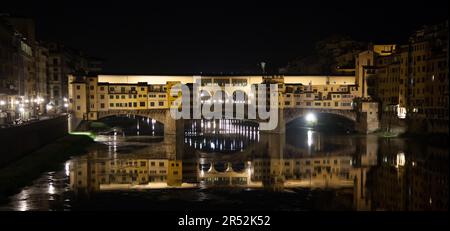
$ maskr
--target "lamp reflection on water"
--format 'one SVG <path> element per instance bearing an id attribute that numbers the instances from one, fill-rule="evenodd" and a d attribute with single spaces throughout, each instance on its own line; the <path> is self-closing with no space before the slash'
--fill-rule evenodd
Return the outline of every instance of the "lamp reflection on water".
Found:
<path id="1" fill-rule="evenodd" d="M 310 130 L 308 130 L 307 133 L 307 143 L 309 148 L 313 143 L 313 139 L 312 134 L 314 133 Z"/>

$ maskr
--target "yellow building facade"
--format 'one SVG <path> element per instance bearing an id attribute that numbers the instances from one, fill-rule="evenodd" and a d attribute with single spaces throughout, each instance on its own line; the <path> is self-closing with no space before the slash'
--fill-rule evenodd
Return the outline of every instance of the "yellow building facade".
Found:
<path id="1" fill-rule="evenodd" d="M 115 110 L 123 111 L 155 109 L 169 109 L 180 95 L 170 96 L 170 89 L 178 83 L 185 84 L 200 83 L 200 89 L 208 93 L 212 98 L 214 86 L 219 86 L 228 97 L 233 96 L 235 91 L 243 91 L 247 96 L 247 102 L 237 102 L 241 103 L 249 103 L 252 98 L 256 97 L 251 91 L 253 85 L 265 83 L 268 77 L 273 81 L 273 77 L 253 76 L 123 76 L 100 75 L 83 77 L 69 76 L 69 110 L 77 119 L 90 120 L 97 120 L 100 112 Z M 356 85 L 354 76 L 282 76 L 277 83 L 279 92 L 278 103 L 280 108 L 323 108 L 349 110 L 353 107 L 352 102 L 354 98 L 360 97 L 360 93 Z"/>
<path id="2" fill-rule="evenodd" d="M 376 45 L 367 51 L 361 53 L 357 61 L 357 67 L 359 64 L 359 70 L 356 75 L 357 82 L 361 82 L 363 78 L 370 76 L 374 77 L 373 86 L 375 88 L 371 94 L 381 102 L 383 111 L 396 111 L 399 118 L 405 118 L 407 114 L 412 117 L 448 119 L 448 22 L 431 26 L 427 26 L 414 32 L 409 39 L 409 43 L 401 46 L 389 45 Z M 364 74 L 363 69 L 369 70 Z M 364 91 L 360 94 L 365 95 Z"/>

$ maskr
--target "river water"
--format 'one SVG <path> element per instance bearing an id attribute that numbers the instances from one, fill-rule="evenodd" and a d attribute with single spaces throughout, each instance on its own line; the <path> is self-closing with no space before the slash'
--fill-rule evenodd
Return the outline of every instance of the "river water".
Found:
<path id="1" fill-rule="evenodd" d="M 267 134 L 259 131 L 256 125 L 233 120 L 207 121 L 196 121 L 185 124 L 184 135 L 162 136 L 162 129 L 155 121 L 143 120 L 130 127 L 110 129 L 98 135 L 95 144 L 89 147 L 84 155 L 74 157 L 62 164 L 60 170 L 46 173 L 12 197 L 8 203 L 0 206 L 0 210 L 219 210 L 408 210 L 448 210 L 448 148 L 432 144 L 423 139 L 381 138 L 374 135 L 362 135 L 317 130 L 291 124 L 285 134 Z"/>

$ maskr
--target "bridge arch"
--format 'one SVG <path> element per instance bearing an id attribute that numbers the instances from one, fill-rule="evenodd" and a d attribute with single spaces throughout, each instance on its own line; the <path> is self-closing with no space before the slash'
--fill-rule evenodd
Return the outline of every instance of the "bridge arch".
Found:
<path id="1" fill-rule="evenodd" d="M 96 120 L 111 116 L 126 115 L 133 115 L 148 118 L 154 119 L 155 121 L 164 125 L 164 134 L 176 134 L 177 128 L 181 129 L 181 123 L 179 127 L 176 122 L 177 120 L 173 119 L 170 113 L 170 109 L 141 109 L 139 110 L 115 110 L 101 111 L 97 112 Z"/>
<path id="2" fill-rule="evenodd" d="M 304 108 L 294 108 L 292 109 L 284 109 L 284 118 L 285 124 L 291 123 L 293 121 L 299 118 L 301 118 L 305 116 L 310 113 L 319 114 L 329 114 L 344 118 L 351 121 L 355 123 L 357 122 L 357 117 L 356 113 L 352 110 L 327 109 Z"/>
<path id="3" fill-rule="evenodd" d="M 151 110 L 110 110 L 102 112 L 98 112 L 97 120 L 100 120 L 108 117 L 119 116 L 126 116 L 130 115 L 147 118 L 153 119 L 157 122 L 162 124 L 166 124 L 166 111 L 168 110 L 160 110 L 155 109 Z"/>
<path id="4" fill-rule="evenodd" d="M 239 173 L 245 171 L 246 168 L 248 167 L 245 162 L 241 161 L 233 161 L 235 162 L 231 162 L 231 166 L 232 170 Z"/>
<path id="5" fill-rule="evenodd" d="M 218 172 L 226 172 L 229 168 L 229 166 L 227 162 L 223 162 L 219 161 L 221 162 L 215 162 L 213 165 L 214 170 Z"/>
<path id="6" fill-rule="evenodd" d="M 205 160 L 201 161 L 201 160 L 197 163 L 197 167 L 199 171 L 214 173 L 227 173 L 225 172 L 241 173 L 245 172 L 250 167 L 248 163 L 246 161 L 240 160 L 218 160 L 208 159 L 210 160 Z"/>

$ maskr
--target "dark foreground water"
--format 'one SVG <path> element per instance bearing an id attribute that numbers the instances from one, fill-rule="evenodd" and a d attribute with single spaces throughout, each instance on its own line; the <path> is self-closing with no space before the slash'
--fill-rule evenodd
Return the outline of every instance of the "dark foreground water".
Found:
<path id="1" fill-rule="evenodd" d="M 11 197 L 10 202 L 1 206 L 1 210 L 193 210 L 448 210 L 448 148 L 433 144 L 423 139 L 380 138 L 371 135 L 365 136 L 343 133 L 320 132 L 292 125 L 284 135 L 259 133 L 257 126 L 236 121 L 224 120 L 215 122 L 199 121 L 187 125 L 182 136 L 160 136 L 161 132 L 151 121 L 144 121 L 130 129 L 111 129 L 96 137 L 97 144 L 91 146 L 85 155 L 74 157 L 61 165 L 61 171 L 45 173 L 30 186 L 23 188 L 20 193 Z"/>

